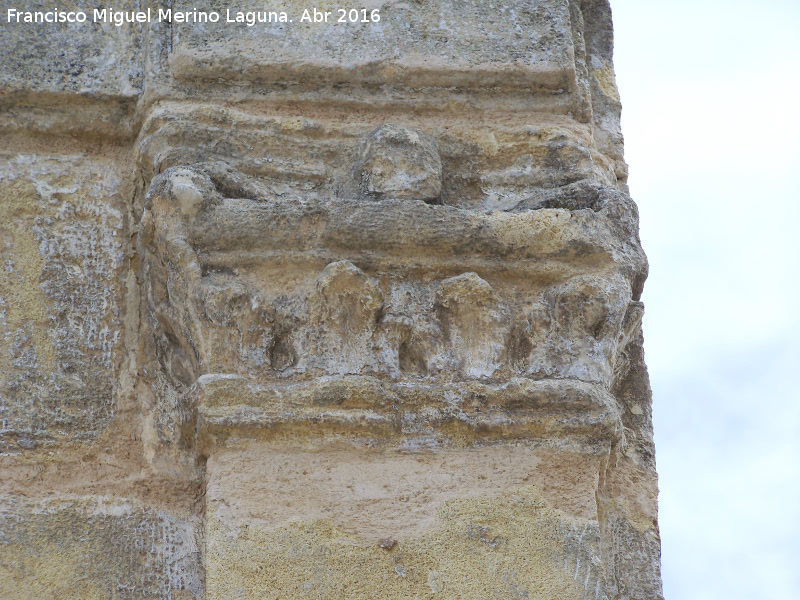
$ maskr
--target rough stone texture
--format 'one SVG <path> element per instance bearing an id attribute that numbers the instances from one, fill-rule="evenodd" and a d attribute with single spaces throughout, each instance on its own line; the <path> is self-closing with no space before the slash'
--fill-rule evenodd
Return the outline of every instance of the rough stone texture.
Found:
<path id="1" fill-rule="evenodd" d="M 0 242 L 4 251 L 0 282 L 0 450 L 16 447 L 28 448 L 61 439 L 81 441 L 95 438 L 114 416 L 115 375 L 118 371 L 122 332 L 121 313 L 124 262 L 125 186 L 111 162 L 77 156 L 5 154 L 0 169 Z"/>
<path id="2" fill-rule="evenodd" d="M 342 449 L 321 453 L 249 447 L 215 455 L 209 462 L 207 546 L 209 594 L 213 597 L 297 597 L 366 598 L 449 597 L 519 598 L 526 597 L 574 598 L 595 597 L 603 576 L 593 484 L 600 457 L 588 454 L 503 446 L 432 453 L 356 453 Z M 233 550 L 245 559 L 235 563 L 225 559 Z M 358 565 L 358 577 L 353 577 L 352 565 Z M 568 475 L 552 482 L 553 475 Z"/>
<path id="3" fill-rule="evenodd" d="M 189 23 L 176 26 L 170 65 L 175 77 L 181 80 L 213 79 L 253 82 L 278 82 L 282 85 L 324 81 L 331 84 L 352 83 L 359 85 L 399 84 L 411 87 L 477 87 L 508 86 L 527 90 L 564 91 L 575 86 L 573 50 L 568 0 L 513 1 L 497 6 L 477 0 L 433 0 L 429 2 L 374 1 L 363 4 L 367 9 L 380 8 L 380 23 L 337 24 L 339 4 L 326 1 L 314 4 L 298 0 L 289 0 L 281 6 L 295 22 L 290 25 L 274 23 L 258 28 L 229 25 L 222 27 L 196 27 Z M 302 11 L 315 6 L 321 11 L 331 11 L 329 26 L 301 21 Z M 250 0 L 239 5 L 241 11 L 264 10 L 264 4 Z M 178 10 L 191 10 L 196 4 L 182 0 L 172 4 Z M 205 5 L 224 13 L 227 3 L 213 0 Z"/>
<path id="4" fill-rule="evenodd" d="M 113 599 L 145 600 L 166 598 L 185 600 L 202 598 L 201 561 L 196 520 L 177 519 L 165 513 L 145 510 L 135 505 L 96 497 L 89 499 L 58 499 L 34 504 L 19 498 L 0 499 L 0 578 L 3 597 L 23 599 L 66 598 L 78 600 Z"/>
<path id="5" fill-rule="evenodd" d="M 79 4 L 67 3 L 58 6 L 63 12 L 81 10 L 89 14 L 89 23 L 38 23 L 34 26 L 15 23 L 7 24 L 5 13 L 0 31 L 0 53 L 4 58 L 0 66 L 0 72 L 5 93 L 32 93 L 61 95 L 82 94 L 124 98 L 135 98 L 142 92 L 144 83 L 143 58 L 141 51 L 142 27 L 117 27 L 112 24 L 90 25 L 93 10 L 108 8 L 107 3 L 91 1 Z M 41 0 L 22 0 L 6 6 L 21 11 L 52 11 L 54 4 Z M 119 10 L 130 11 L 143 4 L 136 0 L 123 0 L 113 6 Z"/>
<path id="6" fill-rule="evenodd" d="M 656 480 L 649 386 L 643 358 L 640 297 L 648 267 L 638 239 L 638 214 L 627 190 L 613 63 L 610 7 L 605 0 L 490 3 L 467 0 L 412 1 L 367 2 L 382 15 L 378 23 L 336 24 L 333 4 L 329 23 L 300 23 L 304 1 L 284 4 L 294 23 L 247 25 L 172 23 L 1 28 L 0 130 L 7 141 L 0 155 L 0 473 L 0 597 L 227 599 L 505 598 L 655 600 L 661 598 Z M 117 8 L 159 6 L 138 1 Z M 196 7 L 176 0 L 173 11 Z"/>

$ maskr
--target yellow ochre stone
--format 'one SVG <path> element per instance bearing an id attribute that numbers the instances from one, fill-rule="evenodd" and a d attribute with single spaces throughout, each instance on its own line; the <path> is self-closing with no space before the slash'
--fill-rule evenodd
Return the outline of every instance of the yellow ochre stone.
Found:
<path id="1" fill-rule="evenodd" d="M 363 600 L 379 597 L 394 600 L 409 598 L 519 598 L 521 594 L 544 600 L 582 599 L 590 582 L 594 587 L 598 575 L 590 561 L 565 546 L 565 539 L 572 531 L 584 532 L 585 545 L 596 544 L 597 532 L 590 523 L 567 519 L 546 505 L 532 488 L 522 488 L 493 499 L 474 498 L 451 500 L 439 511 L 435 527 L 419 538 L 400 539 L 389 551 L 376 543 L 367 545 L 356 536 L 347 534 L 323 520 L 311 522 L 293 522 L 279 528 L 267 530 L 255 524 L 232 530 L 217 522 L 213 514 L 208 515 L 210 525 L 207 530 L 207 593 L 214 598 L 273 599 L 292 597 L 300 598 Z"/>
<path id="2" fill-rule="evenodd" d="M 16 180 L 7 185 L 0 185 L 0 242 L 4 252 L 3 269 L 0 273 L 0 297 L 3 303 L 2 318 L 3 338 L 0 342 L 0 368 L 4 371 L 10 367 L 8 346 L 14 338 L 14 333 L 27 327 L 31 329 L 31 342 L 43 369 L 52 369 L 55 361 L 55 352 L 48 334 L 50 324 L 47 314 L 46 299 L 40 285 L 40 277 L 45 262 L 39 250 L 39 243 L 31 230 L 41 200 L 32 183 L 20 180 Z"/>

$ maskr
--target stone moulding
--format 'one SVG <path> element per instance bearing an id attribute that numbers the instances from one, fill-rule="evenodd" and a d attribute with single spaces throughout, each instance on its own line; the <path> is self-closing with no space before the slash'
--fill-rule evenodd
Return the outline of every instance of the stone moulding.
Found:
<path id="1" fill-rule="evenodd" d="M 637 325 L 633 288 L 643 276 L 644 255 L 628 236 L 636 213 L 625 197 L 608 189 L 602 203 L 578 210 L 543 208 L 490 213 L 430 203 L 431 199 L 354 197 L 350 198 L 230 198 L 217 166 L 172 167 L 154 179 L 140 226 L 146 297 L 164 382 L 183 398 L 184 409 L 199 418 L 199 434 L 239 427 L 249 431 L 297 425 L 380 432 L 381 436 L 402 434 L 404 420 L 417 420 L 418 430 L 449 429 L 517 436 L 596 429 L 599 438 L 621 429 L 609 392 L 617 354 Z M 409 167 L 398 157 L 414 149 L 402 148 L 396 152 L 400 181 Z"/>
<path id="2" fill-rule="evenodd" d="M 328 377 L 309 382 L 270 386 L 254 384 L 244 377 L 231 375 L 202 375 L 193 390 L 198 413 L 198 440 L 211 435 L 215 440 L 232 435 L 257 437 L 314 436 L 348 433 L 409 448 L 420 439 L 427 444 L 484 442 L 569 436 L 586 442 L 611 444 L 619 440 L 621 424 L 614 399 L 599 386 L 575 381 L 536 381 L 518 379 L 499 385 L 468 382 L 440 385 L 387 382 L 371 377 L 358 376 Z"/>

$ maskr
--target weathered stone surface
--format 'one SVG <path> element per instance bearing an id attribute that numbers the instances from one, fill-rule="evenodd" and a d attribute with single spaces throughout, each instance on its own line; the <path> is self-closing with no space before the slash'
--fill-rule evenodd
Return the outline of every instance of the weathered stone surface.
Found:
<path id="1" fill-rule="evenodd" d="M 640 298 L 648 267 L 638 239 L 638 212 L 627 191 L 612 54 L 610 10 L 606 0 L 369 2 L 381 21 L 340 25 L 334 5 L 316 4 L 329 23 L 300 21 L 307 2 L 285 3 L 289 23 L 227 24 L 225 10 L 265 10 L 253 1 L 234 7 L 214 0 L 197 9 L 221 11 L 218 24 L 182 19 L 131 26 L 5 27 L 1 30 L 0 129 L 7 139 L 0 171 L 0 471 L 0 597 L 217 599 L 284 598 L 526 598 L 632 600 L 661 599 L 655 469 L 649 386 L 643 360 Z M 114 9 L 163 8 L 149 2 L 125 3 Z M 196 5 L 177 0 L 171 10 L 192 12 Z"/>
<path id="2" fill-rule="evenodd" d="M 196 402 L 201 431 L 225 441 L 232 433 L 280 438 L 316 437 L 331 434 L 354 437 L 373 446 L 390 445 L 401 451 L 418 445 L 449 446 L 504 440 L 569 436 L 589 442 L 614 439 L 620 432 L 619 416 L 613 399 L 601 387 L 573 381 L 535 381 L 519 378 L 502 385 L 473 382 L 443 384 L 402 382 L 385 382 L 373 377 L 319 378 L 307 383 L 283 385 L 255 385 L 247 379 L 232 375 L 207 375 L 200 377 L 188 400 Z"/>
<path id="3" fill-rule="evenodd" d="M 88 94 L 101 97 L 136 97 L 142 92 L 144 84 L 144 63 L 141 51 L 142 27 L 118 27 L 112 23 L 92 24 L 93 10 L 110 8 L 105 3 L 94 1 L 73 5 L 56 6 L 40 0 L 22 0 L 7 7 L 0 30 L 0 54 L 5 58 L 0 64 L 0 89 L 7 94 L 11 92 L 69 94 Z M 66 13 L 72 11 L 84 11 L 89 19 L 83 23 L 45 23 L 7 22 L 7 9 L 23 12 L 29 11 L 52 12 L 55 7 Z M 135 0 L 123 0 L 114 5 L 115 10 L 128 11 L 137 9 L 142 3 Z"/>
<path id="4" fill-rule="evenodd" d="M 209 460 L 205 478 L 218 492 L 235 529 L 216 523 L 216 505 L 209 506 L 207 527 L 209 588 L 212 597 L 292 594 L 303 573 L 326 573 L 305 582 L 320 597 L 367 597 L 380 587 L 390 598 L 429 592 L 422 578 L 406 580 L 406 565 L 368 582 L 389 563 L 383 549 L 320 517 L 296 515 L 265 529 L 251 508 L 232 509 L 236 488 L 260 505 L 294 502 L 238 480 L 260 480 L 270 468 L 248 459 L 219 469 L 214 457 L 251 455 L 261 443 L 267 452 L 285 453 L 298 462 L 309 449 L 328 457 L 330 440 L 352 445 L 351 454 L 368 453 L 359 469 L 371 479 L 400 460 L 391 452 L 432 453 L 436 460 L 456 460 L 461 448 L 526 440 L 594 448 L 598 469 L 578 480 L 595 494 L 596 515 L 583 544 L 596 568 L 564 580 L 565 548 L 577 524 L 546 525 L 533 521 L 520 525 L 533 535 L 544 528 L 548 547 L 509 546 L 501 563 L 515 563 L 534 551 L 536 564 L 520 563 L 521 581 L 478 560 L 468 568 L 474 573 L 489 568 L 486 582 L 469 581 L 462 590 L 461 559 L 446 552 L 458 546 L 458 526 L 441 519 L 433 539 L 412 534 L 405 561 L 419 573 L 449 581 L 454 595 L 487 588 L 512 598 L 514 593 L 549 595 L 557 584 L 568 597 L 611 597 L 622 583 L 657 594 L 657 533 L 648 522 L 649 509 L 625 504 L 629 486 L 611 483 L 626 467 L 617 456 L 627 444 L 620 401 L 605 390 L 616 387 L 639 331 L 642 307 L 635 300 L 647 267 L 636 239 L 636 211 L 623 193 L 595 185 L 543 193 L 573 210 L 542 208 L 547 201 L 490 213 L 449 206 L 431 206 L 419 198 L 373 200 L 342 188 L 339 197 L 282 197 L 267 190 L 259 176 L 241 176 L 212 162 L 168 169 L 153 179 L 144 209 L 140 236 L 146 311 L 160 362 L 154 377 L 176 399 L 157 405 L 158 423 L 179 435 L 164 436 L 164 442 L 198 448 Z M 298 492 L 342 515 L 347 499 L 336 499 L 333 487 Z M 377 522 L 386 521 L 396 494 L 372 498 Z M 265 571 L 267 564 L 285 564 L 284 546 L 309 548 L 309 563 L 290 550 L 293 565 Z M 363 565 L 364 588 L 354 587 L 347 563 Z M 483 498 L 490 512 L 506 515 L 509 506 Z M 499 482 L 490 488 L 517 494 L 515 485 Z M 340 547 L 368 547 L 351 555 Z M 253 199 L 237 197 L 242 190 L 253 192 Z M 522 490 L 535 499 L 536 487 Z M 632 576 L 650 567 L 651 575 Z"/>
<path id="5" fill-rule="evenodd" d="M 81 600 L 121 599 L 130 600 L 198 600 L 203 597 L 202 572 L 198 525 L 196 520 L 176 517 L 127 502 L 96 498 L 64 499 L 33 503 L 22 498 L 1 498 L 0 504 L 0 598 L 19 600 L 53 598 Z"/>
<path id="6" fill-rule="evenodd" d="M 332 449 L 323 453 L 249 448 L 215 455 L 208 464 L 207 581 L 209 597 L 271 598 L 308 596 L 322 598 L 433 598 L 486 597 L 601 598 L 603 573 L 593 488 L 599 457 L 589 454 L 503 447 L 432 453 L 403 454 L 359 453 Z M 570 484 L 556 490 L 548 478 L 560 471 L 571 473 Z"/>
<path id="7" fill-rule="evenodd" d="M 96 438 L 113 417 L 116 392 L 115 375 L 121 361 L 125 239 L 124 233 L 125 211 L 123 199 L 127 186 L 116 164 L 74 156 L 4 155 L 0 170 L 0 242 L 4 251 L 0 285 L 0 447 L 4 449 L 19 447 L 29 449 L 39 444 L 60 440 L 84 441 Z"/>
<path id="8" fill-rule="evenodd" d="M 376 129 L 393 122 L 392 115 L 400 107 L 378 104 L 361 107 L 356 117 L 336 107 L 314 107 L 308 116 L 298 117 L 279 105 L 272 116 L 208 104 L 167 104 L 157 107 L 144 123 L 139 143 L 145 176 L 151 178 L 170 167 L 184 167 L 202 164 L 230 197 L 358 198 L 361 194 L 362 170 L 357 168 L 360 153 Z M 613 163 L 594 148 L 591 133 L 581 125 L 545 114 L 531 121 L 530 111 L 519 115 L 494 115 L 488 110 L 470 116 L 467 122 L 457 110 L 406 117 L 402 125 L 434 140 L 441 158 L 441 189 L 438 202 L 455 207 L 489 210 L 510 210 L 539 201 L 543 194 L 557 197 L 562 186 L 577 184 L 565 190 L 573 203 L 598 206 L 597 184 L 616 185 Z M 227 135 L 231 128 L 241 133 L 237 136 Z M 241 172 L 235 178 L 230 170 Z"/>
<path id="9" fill-rule="evenodd" d="M 375 130 L 367 139 L 362 147 L 356 167 L 356 174 L 360 181 L 362 193 L 372 197 L 403 198 L 422 200 L 430 202 L 437 200 L 441 192 L 442 165 L 436 141 L 428 136 L 412 129 L 390 125 L 384 125 Z"/>
<path id="10" fill-rule="evenodd" d="M 170 60 L 173 74 L 182 80 L 215 79 L 279 82 L 284 85 L 318 81 L 365 84 L 397 83 L 413 87 L 447 87 L 508 86 L 564 93 L 574 86 L 574 64 L 568 0 L 546 0 L 534 3 L 522 1 L 493 5 L 475 0 L 436 0 L 424 3 L 388 1 L 367 2 L 366 10 L 380 9 L 380 22 L 361 23 L 362 14 L 356 23 L 340 23 L 339 4 L 327 2 L 311 5 L 306 2 L 291 0 L 282 7 L 295 22 L 291 24 L 274 23 L 250 28 L 232 24 L 221 27 L 199 26 L 189 23 L 175 26 L 175 47 Z M 304 10 L 329 11 L 328 23 L 301 22 Z M 207 10 L 217 10 L 224 15 L 229 5 L 216 0 L 206 3 Z M 243 11 L 264 10 L 264 5 L 253 1 L 240 4 L 237 9 Z M 172 5 L 177 10 L 192 10 L 196 5 L 181 0 Z"/>

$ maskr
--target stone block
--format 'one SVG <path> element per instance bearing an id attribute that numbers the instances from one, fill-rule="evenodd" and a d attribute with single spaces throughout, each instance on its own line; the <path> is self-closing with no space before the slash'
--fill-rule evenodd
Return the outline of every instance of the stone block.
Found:
<path id="1" fill-rule="evenodd" d="M 576 88 L 573 44 L 568 0 L 544 0 L 535 3 L 519 0 L 496 5 L 476 0 L 435 0 L 428 2 L 377 1 L 364 4 L 368 16 L 377 8 L 381 21 L 349 22 L 349 13 L 341 23 L 340 5 L 332 2 L 310 3 L 303 0 L 292 0 L 273 10 L 284 10 L 293 23 L 260 23 L 250 27 L 240 23 L 225 24 L 227 12 L 268 11 L 261 2 L 244 2 L 236 7 L 214 0 L 202 8 L 219 12 L 222 18 L 218 24 L 178 23 L 174 24 L 174 49 L 170 61 L 173 76 L 182 81 L 219 80 L 323 85 L 332 84 L 378 85 L 389 84 L 414 88 L 432 87 L 446 88 L 465 87 L 521 88 L 553 94 L 572 92 Z M 302 21 L 303 11 L 328 13 L 327 22 Z M 192 12 L 195 5 L 184 1 L 173 3 L 173 9 Z"/>
<path id="2" fill-rule="evenodd" d="M 61 498 L 37 502 L 19 498 L 0 498 L 0 597 L 10 600 L 41 600 L 45 599 L 80 600 L 201 600 L 203 596 L 203 578 L 200 537 L 202 533 L 194 517 L 178 517 L 131 502 L 101 498 Z"/>
<path id="3" fill-rule="evenodd" d="M 356 116 L 338 111 L 336 106 L 314 106 L 313 116 L 268 115 L 209 104 L 165 104 L 155 109 L 143 126 L 138 143 L 144 176 L 149 180 L 168 168 L 206 163 L 214 180 L 230 197 L 344 197 L 416 198 L 458 208 L 505 211 L 523 208 L 600 208 L 604 201 L 598 188 L 611 188 L 616 182 L 612 164 L 594 149 L 591 131 L 545 116 L 529 120 L 529 113 L 512 121 L 477 112 L 466 121 L 459 112 L 436 113 L 412 119 L 405 115 L 390 128 L 416 132 L 424 142 L 414 153 L 383 140 L 376 148 L 374 136 L 388 130 L 387 115 L 393 108 L 381 105 L 361 108 Z M 375 184 L 388 187 L 383 191 L 366 189 Z M 384 175 L 364 170 L 364 160 L 372 170 L 379 169 Z M 228 135 L 232 127 L 238 135 Z M 399 185 L 409 185 L 404 192 Z"/>
<path id="4" fill-rule="evenodd" d="M 86 14 L 87 20 L 82 23 L 26 23 L 22 17 L 19 21 L 6 22 L 7 14 L 3 14 L 3 25 L 0 29 L 0 53 L 3 57 L 0 67 L 0 88 L 6 94 L 10 92 L 85 95 L 99 97 L 136 97 L 142 92 L 144 84 L 143 58 L 142 54 L 143 28 L 141 24 L 116 26 L 112 23 L 93 24 L 93 10 L 110 9 L 106 3 L 92 1 L 77 5 L 73 3 L 57 6 L 59 12 L 66 13 L 80 11 Z M 56 12 L 52 3 L 39 0 L 22 0 L 6 7 L 21 12 Z M 127 11 L 138 9 L 142 4 L 136 0 L 124 0 L 114 5 L 114 10 Z"/>
<path id="5" fill-rule="evenodd" d="M 307 597 L 332 600 L 481 597 L 502 599 L 529 598 L 575 599 L 606 598 L 603 591 L 604 570 L 594 496 L 600 457 L 591 453 L 558 452 L 521 446 L 479 448 L 432 453 L 358 452 L 332 448 L 305 451 L 283 447 L 246 447 L 215 454 L 208 462 L 206 545 L 207 597 L 211 600 L 238 598 L 245 600 Z"/>
<path id="6" fill-rule="evenodd" d="M 118 368 L 121 359 L 125 253 L 126 249 L 124 196 L 127 185 L 114 162 L 75 156 L 7 155 L 0 166 L 0 243 L 3 249 L 3 263 L 0 267 L 0 442 L 3 448 L 29 448 L 56 441 L 87 441 L 95 438 L 113 418 Z"/>

